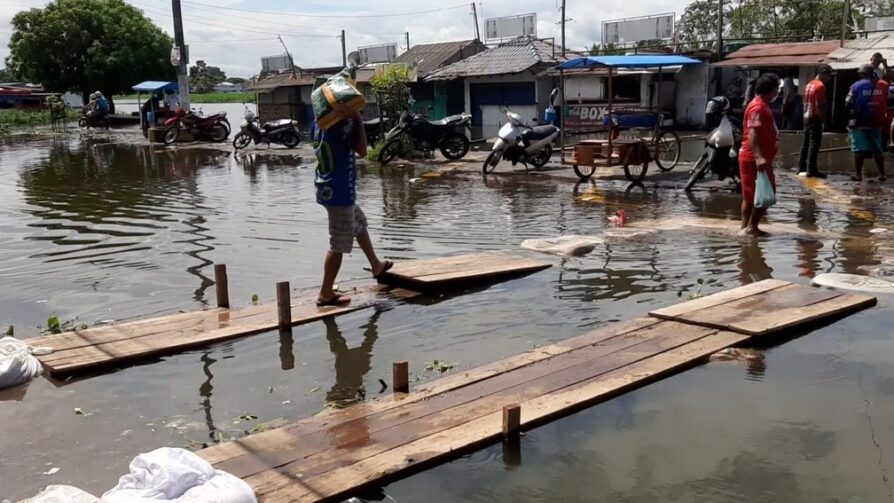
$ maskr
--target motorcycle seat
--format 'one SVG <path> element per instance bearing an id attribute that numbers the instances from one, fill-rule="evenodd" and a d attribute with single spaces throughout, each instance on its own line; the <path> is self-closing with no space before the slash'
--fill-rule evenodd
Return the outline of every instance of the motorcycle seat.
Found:
<path id="1" fill-rule="evenodd" d="M 534 141 L 544 139 L 554 134 L 556 130 L 555 126 L 545 125 L 547 126 L 537 126 L 531 129 L 527 129 L 521 135 L 526 139 Z"/>
<path id="2" fill-rule="evenodd" d="M 281 119 L 279 120 L 269 121 L 263 124 L 263 128 L 268 130 L 285 126 L 292 123 L 290 119 Z"/>
<path id="3" fill-rule="evenodd" d="M 377 125 L 381 122 L 381 118 L 373 118 L 371 119 L 363 120 L 363 124 L 366 126 L 373 126 Z"/>
<path id="4" fill-rule="evenodd" d="M 431 125 L 440 126 L 445 126 L 452 123 L 459 123 L 463 118 L 462 114 L 456 114 L 444 118 L 439 120 L 433 120 L 435 121 L 430 120 L 428 121 Z"/>

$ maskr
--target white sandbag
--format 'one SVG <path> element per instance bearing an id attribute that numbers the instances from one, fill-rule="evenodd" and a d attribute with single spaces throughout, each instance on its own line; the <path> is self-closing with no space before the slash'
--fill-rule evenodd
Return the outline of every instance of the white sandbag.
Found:
<path id="1" fill-rule="evenodd" d="M 721 120 L 720 126 L 710 133 L 706 139 L 706 143 L 716 148 L 727 147 L 732 147 L 734 142 L 734 135 L 731 124 L 728 118 L 725 115 Z"/>
<path id="2" fill-rule="evenodd" d="M 850 290 L 855 290 L 879 293 L 883 293 L 894 294 L 894 281 L 885 279 L 853 274 L 839 273 L 827 273 L 820 274 L 813 278 L 813 283 L 818 285 Z"/>
<path id="3" fill-rule="evenodd" d="M 579 256 L 584 255 L 590 252 L 597 246 L 603 243 L 602 239 L 594 236 L 572 235 L 566 235 L 554 238 L 536 239 L 529 239 L 522 242 L 520 246 L 524 249 L 537 252 L 550 254 L 572 256 Z"/>
<path id="4" fill-rule="evenodd" d="M 16 338 L 7 336 L 0 339 L 0 389 L 11 387 L 28 381 L 41 374 L 41 364 L 31 353 L 29 346 L 24 342 Z"/>
<path id="5" fill-rule="evenodd" d="M 250 486 L 239 478 L 225 472 L 214 469 L 212 465 L 197 455 L 187 450 L 178 448 L 161 448 L 136 456 L 129 465 L 130 473 L 121 477 L 116 487 L 106 492 L 101 499 L 101 503 L 156 503 L 160 501 L 202 503 L 256 503 L 256 498 Z"/>
<path id="6" fill-rule="evenodd" d="M 65 485 L 49 485 L 42 491 L 35 496 L 18 502 L 19 503 L 99 503 L 100 499 L 76 487 Z"/>

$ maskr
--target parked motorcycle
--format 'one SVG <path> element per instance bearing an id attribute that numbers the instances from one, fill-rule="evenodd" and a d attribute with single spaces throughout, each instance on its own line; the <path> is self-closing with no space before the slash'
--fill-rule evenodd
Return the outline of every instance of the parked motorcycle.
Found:
<path id="1" fill-rule="evenodd" d="M 740 128 L 731 121 L 729 114 L 731 107 L 730 101 L 725 96 L 715 96 L 708 101 L 705 112 L 708 126 L 716 126 L 707 136 L 705 140 L 705 151 L 699 158 L 690 172 L 689 178 L 684 188 L 685 191 L 690 191 L 697 182 L 705 177 L 709 170 L 718 176 L 719 181 L 729 177 L 739 191 L 740 187 L 738 159 L 738 151 L 741 145 L 741 135 Z"/>
<path id="2" fill-rule="evenodd" d="M 226 117 L 226 112 L 222 112 L 206 117 L 192 111 L 187 112 L 182 108 L 178 108 L 174 116 L 166 120 L 164 124 L 166 128 L 164 133 L 163 140 L 165 144 L 171 144 L 177 141 L 181 130 L 187 130 L 195 140 L 202 139 L 217 142 L 225 141 L 229 135 L 229 129 Z"/>
<path id="3" fill-rule="evenodd" d="M 284 119 L 266 122 L 262 125 L 254 113 L 246 108 L 244 119 L 240 125 L 240 132 L 235 135 L 233 145 L 236 150 L 246 148 L 253 140 L 257 146 L 262 143 L 271 144 L 281 144 L 289 148 L 294 148 L 301 142 L 301 134 L 298 128 L 298 122 L 294 120 Z"/>
<path id="4" fill-rule="evenodd" d="M 439 149 L 443 156 L 450 160 L 457 160 L 463 157 L 468 153 L 470 146 L 470 140 L 456 129 L 460 127 L 470 128 L 471 115 L 466 113 L 449 116 L 443 119 L 433 121 L 420 114 L 404 111 L 401 115 L 397 125 L 388 132 L 385 137 L 385 144 L 378 155 L 378 162 L 384 165 L 396 158 L 400 152 L 404 136 L 410 139 L 414 149 L 429 154 L 435 149 Z"/>
<path id="5" fill-rule="evenodd" d="M 502 159 L 512 162 L 513 166 L 520 162 L 526 166 L 531 165 L 537 168 L 544 166 L 550 159 L 552 155 L 552 144 L 560 132 L 559 128 L 553 125 L 537 126 L 533 127 L 524 122 L 520 115 L 507 110 L 506 112 L 507 122 L 499 129 L 497 141 L 493 145 L 492 150 L 484 162 L 482 170 L 486 174 L 493 171 Z M 550 96 L 550 108 L 554 107 L 558 89 L 554 89 Z"/>
<path id="6" fill-rule="evenodd" d="M 368 144 L 372 145 L 378 143 L 382 135 L 381 133 L 382 129 L 388 127 L 390 121 L 386 118 L 381 119 L 377 118 L 365 120 L 363 122 Z"/>

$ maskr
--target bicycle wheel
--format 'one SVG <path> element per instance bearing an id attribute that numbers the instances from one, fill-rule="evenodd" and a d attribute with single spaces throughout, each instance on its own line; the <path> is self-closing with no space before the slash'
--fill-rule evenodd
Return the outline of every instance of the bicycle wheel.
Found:
<path id="1" fill-rule="evenodd" d="M 680 158 L 681 152 L 681 142 L 677 133 L 673 131 L 662 131 L 659 135 L 655 144 L 656 152 L 655 161 L 660 170 L 665 171 L 672 170 L 677 164 Z"/>
<path id="2" fill-rule="evenodd" d="M 574 164 L 573 169 L 574 173 L 578 176 L 581 181 L 586 181 L 590 179 L 595 172 L 596 169 L 595 166 L 589 165 L 582 165 Z"/>

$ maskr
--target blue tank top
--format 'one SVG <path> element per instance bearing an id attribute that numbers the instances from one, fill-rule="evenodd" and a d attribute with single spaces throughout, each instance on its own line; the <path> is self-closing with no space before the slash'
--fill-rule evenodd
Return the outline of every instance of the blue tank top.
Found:
<path id="1" fill-rule="evenodd" d="M 354 146 L 355 140 L 355 125 L 353 120 L 349 119 L 339 123 L 324 131 L 320 129 L 315 121 L 312 127 L 312 135 L 317 163 L 315 177 L 316 199 L 319 204 L 330 206 L 349 206 L 354 204 L 356 194 L 355 183 L 356 175 Z"/>

